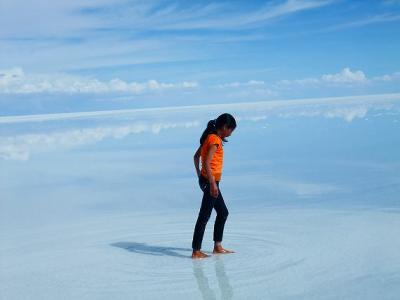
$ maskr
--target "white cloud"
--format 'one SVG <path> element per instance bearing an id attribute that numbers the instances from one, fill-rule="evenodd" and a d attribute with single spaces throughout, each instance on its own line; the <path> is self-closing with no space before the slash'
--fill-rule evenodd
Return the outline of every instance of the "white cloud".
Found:
<path id="1" fill-rule="evenodd" d="M 302 198 L 317 196 L 331 193 L 335 192 L 344 191 L 345 188 L 341 186 L 332 184 L 313 182 L 298 181 L 288 178 L 280 178 L 275 175 L 265 174 L 252 174 L 252 177 L 258 179 L 251 182 L 256 186 L 261 185 L 264 187 L 270 187 L 292 193 Z M 230 178 L 235 179 L 235 177 L 239 180 L 241 176 L 235 175 L 230 175 Z"/>
<path id="2" fill-rule="evenodd" d="M 329 118 L 336 118 L 334 117 L 344 118 L 347 122 L 351 122 L 354 118 L 361 118 L 365 117 L 368 111 L 368 107 L 366 106 L 360 106 L 356 107 L 338 108 L 333 109 L 330 111 L 325 112 L 324 115 Z"/>
<path id="3" fill-rule="evenodd" d="M 370 16 L 366 18 L 345 23 L 336 25 L 326 28 L 325 28 L 320 31 L 330 31 L 354 27 L 359 27 L 366 26 L 371 24 L 387 22 L 395 22 L 400 20 L 400 15 L 393 14 L 389 13 L 390 14 L 383 14 Z"/>
<path id="4" fill-rule="evenodd" d="M 227 1 L 214 3 L 187 2 L 183 4 L 177 1 L 167 2 L 158 0 L 150 1 L 93 0 L 71 1 L 54 1 L 36 0 L 27 2 L 22 0 L 2 0 L 0 14 L 0 35 L 9 38 L 39 38 L 80 36 L 84 33 L 96 33 L 96 29 L 105 29 L 156 30 L 164 30 L 177 29 L 181 30 L 202 29 L 218 30 L 223 29 L 242 29 L 260 27 L 267 21 L 304 11 L 328 5 L 334 1 L 312 0 L 287 0 L 276 3 L 272 2 L 249 9 L 243 9 L 243 5 Z"/>
<path id="5" fill-rule="evenodd" d="M 317 183 L 302 182 L 285 179 L 270 179 L 269 182 L 275 185 L 280 188 L 294 192 L 297 196 L 302 197 L 308 197 L 321 195 L 341 191 L 344 189 L 336 185 Z"/>
<path id="6" fill-rule="evenodd" d="M 279 88 L 280 87 L 289 87 L 295 84 L 296 85 L 305 86 L 318 85 L 320 82 L 320 80 L 316 78 L 303 78 L 305 79 L 286 80 L 286 79 L 278 81 L 279 82 L 275 83 L 275 87 Z"/>
<path id="7" fill-rule="evenodd" d="M 339 118 L 343 119 L 348 122 L 352 122 L 356 118 L 364 118 L 367 114 L 369 107 L 368 105 L 360 105 L 356 106 L 353 106 L 337 108 L 330 108 L 320 109 L 316 108 L 307 110 L 302 110 L 287 112 L 282 112 L 278 114 L 278 116 L 288 118 L 292 118 L 297 116 L 310 117 L 315 117 L 320 116 L 328 118 Z"/>
<path id="8" fill-rule="evenodd" d="M 247 85 L 251 85 L 249 86 L 256 85 L 263 85 L 266 83 L 263 81 L 251 80 L 247 82 Z"/>
<path id="9" fill-rule="evenodd" d="M 230 87 L 238 87 L 255 86 L 260 86 L 265 85 L 265 83 L 264 81 L 256 80 L 250 80 L 246 82 L 233 82 L 222 84 L 217 85 L 217 87 L 221 88 Z"/>
<path id="10" fill-rule="evenodd" d="M 377 76 L 372 78 L 373 81 L 382 81 L 386 82 L 395 81 L 400 81 L 400 72 L 396 72 L 390 75 L 386 74 L 385 75 Z"/>
<path id="11" fill-rule="evenodd" d="M 282 88 L 289 88 L 292 86 L 314 87 L 330 85 L 328 86 L 350 86 L 357 85 L 368 84 L 376 82 L 400 80 L 400 72 L 396 72 L 390 75 L 386 74 L 378 76 L 372 78 L 368 78 L 363 71 L 359 70 L 352 71 L 349 67 L 344 67 L 339 73 L 331 74 L 325 74 L 318 78 L 311 77 L 309 78 L 290 80 L 281 80 L 275 83 L 274 87 L 279 89 Z"/>
<path id="12" fill-rule="evenodd" d="M 188 81 L 177 83 L 165 83 L 154 80 L 149 80 L 146 82 L 127 82 L 117 78 L 107 81 L 101 81 L 95 78 L 90 78 L 74 76 L 63 74 L 44 75 L 42 74 L 27 74 L 20 68 L 16 67 L 8 70 L 0 70 L 0 93 L 13 94 L 49 93 L 114 93 L 119 92 L 136 94 L 151 91 L 171 89 L 184 89 L 197 87 L 197 82 Z"/>
<path id="13" fill-rule="evenodd" d="M 327 74 L 322 76 L 321 79 L 323 81 L 337 83 L 355 83 L 364 82 L 367 80 L 365 74 L 361 71 L 359 70 L 354 72 L 349 69 L 351 68 L 345 67 L 340 73 L 334 74 Z"/>
<path id="14" fill-rule="evenodd" d="M 134 119 L 136 123 L 129 123 L 119 126 L 104 126 L 88 128 L 68 129 L 60 132 L 21 134 L 14 136 L 3 136 L 0 140 L 0 159 L 25 161 L 29 159 L 31 152 L 46 151 L 61 148 L 69 148 L 98 142 L 107 138 L 120 139 L 132 134 L 147 132 L 157 134 L 164 130 L 178 128 L 188 128 L 200 126 L 200 120 L 208 120 L 210 114 L 214 115 L 227 110 L 234 115 L 238 122 L 247 121 L 257 122 L 261 121 L 265 122 L 269 117 L 274 116 L 289 118 L 302 116 L 307 117 L 314 117 L 319 116 L 329 118 L 340 118 L 350 122 L 356 118 L 364 118 L 370 110 L 375 109 L 390 111 L 393 107 L 393 101 L 400 101 L 400 94 L 387 94 L 379 95 L 307 99 L 221 104 L 157 108 L 69 113 L 41 115 L 22 116 L 0 117 L 0 124 L 9 124 L 25 122 L 36 122 L 70 120 L 81 118 L 89 119 L 103 117 L 102 121 L 117 120 L 120 115 L 121 120 Z M 313 192 L 303 192 L 314 188 L 309 186 L 298 186 L 299 195 Z M 177 118 L 178 115 L 181 122 L 169 121 Z M 150 121 L 155 118 L 164 120 L 162 121 Z M 24 126 L 29 130 L 30 126 Z"/>
<path id="15" fill-rule="evenodd" d="M 288 0 L 281 4 L 272 7 L 268 5 L 263 9 L 254 14 L 250 18 L 246 18 L 248 22 L 253 22 L 251 23 L 263 21 L 274 18 L 304 10 L 312 9 L 328 5 L 332 3 L 332 1 L 308 1 L 292 0 Z"/>
<path id="16" fill-rule="evenodd" d="M 279 3 L 271 3 L 249 10 L 232 2 L 210 3 L 204 5 L 194 2 L 184 6 L 180 6 L 176 2 L 166 6 L 157 2 L 144 5 L 139 9 L 133 6 L 126 6 L 119 9 L 106 12 L 107 19 L 103 17 L 105 24 L 114 28 L 139 28 L 165 30 L 181 30 L 204 29 L 214 30 L 229 29 L 243 29 L 260 27 L 267 22 L 275 19 L 293 14 L 297 12 L 308 10 L 328 5 L 333 1 L 298 0 L 289 0 Z"/>
<path id="17" fill-rule="evenodd" d="M 8 57 L 6 64 L 0 67 L 7 67 L 18 65 L 31 70 L 71 70 L 132 65 L 137 64 L 185 61 L 191 60 L 214 59 L 213 54 L 198 45 L 203 40 L 202 44 L 230 42 L 252 39 L 265 39 L 264 35 L 238 31 L 245 29 L 262 27 L 266 22 L 329 4 L 332 1 L 294 0 L 271 2 L 266 5 L 244 5 L 238 2 L 222 1 L 207 3 L 192 1 L 166 1 L 158 0 L 140 1 L 108 0 L 57 1 L 35 0 L 31 1 L 15 0 L 2 0 L 0 6 L 0 34 L 2 41 L 0 56 Z M 206 29 L 218 34 L 199 34 L 191 29 Z M 217 32 L 224 29 L 236 29 L 222 34 Z M 155 30 L 156 34 L 146 34 Z"/>
<path id="18" fill-rule="evenodd" d="M 85 17 L 71 13 L 78 8 L 88 4 L 93 1 L 88 0 L 76 1 L 56 1 L 36 0 L 32 1 L 16 0 L 2 0 L 0 12 L 0 36 L 8 38 L 38 37 L 47 36 L 70 35 L 79 30 L 86 30 L 100 25 L 98 21 L 92 18 Z M 96 0 L 99 5 L 101 0 Z"/>
<path id="19" fill-rule="evenodd" d="M 223 83 L 213 86 L 223 91 L 226 98 L 236 98 L 263 99 L 270 99 L 273 97 L 291 97 L 290 94 L 304 93 L 304 91 L 311 93 L 326 93 L 328 90 L 334 92 L 344 90 L 348 91 L 352 89 L 358 93 L 361 88 L 365 93 L 367 88 L 369 92 L 378 93 L 396 82 L 400 82 L 400 72 L 395 72 L 391 74 L 385 74 L 373 77 L 367 77 L 364 71 L 351 69 L 350 67 L 344 67 L 340 72 L 329 74 L 324 74 L 318 77 L 308 77 L 297 79 L 284 79 L 273 82 L 266 82 L 262 80 L 239 81 Z"/>
<path id="20" fill-rule="evenodd" d="M 18 160 L 25 161 L 29 159 L 31 152 L 42 151 L 44 150 L 49 151 L 59 148 L 71 148 L 83 145 L 95 143 L 107 138 L 111 138 L 120 139 L 128 135 L 146 132 L 150 132 L 157 135 L 162 130 L 181 127 L 186 128 L 194 127 L 199 125 L 199 121 L 189 121 L 187 122 L 175 123 L 171 122 L 139 123 L 129 124 L 124 126 L 104 127 L 99 127 L 67 130 L 52 133 L 30 134 L 25 134 L 9 137 L 3 137 L 0 141 L 0 158 L 7 160 Z"/>
<path id="21" fill-rule="evenodd" d="M 381 75 L 383 76 L 378 76 L 373 78 L 373 80 L 378 81 L 390 81 L 392 80 L 392 76 L 388 75 Z"/>
<path id="22" fill-rule="evenodd" d="M 236 117 L 236 121 L 249 120 L 254 122 L 263 121 L 261 120 L 266 120 L 268 117 L 266 115 L 263 115 L 259 116 L 250 116 L 240 117 Z"/>

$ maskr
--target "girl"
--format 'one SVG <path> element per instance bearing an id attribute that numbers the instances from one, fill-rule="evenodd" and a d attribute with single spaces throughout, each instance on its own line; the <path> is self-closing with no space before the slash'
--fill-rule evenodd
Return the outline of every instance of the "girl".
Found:
<path id="1" fill-rule="evenodd" d="M 221 193 L 219 189 L 219 183 L 222 175 L 223 157 L 223 146 L 222 142 L 228 142 L 225 138 L 231 135 L 236 126 L 236 122 L 233 116 L 225 112 L 215 120 L 210 120 L 200 139 L 200 146 L 194 155 L 194 161 L 200 187 L 204 193 L 193 236 L 192 247 L 193 251 L 192 258 L 201 258 L 210 256 L 200 251 L 206 225 L 210 217 L 213 208 L 216 210 L 217 214 L 214 226 L 214 233 L 213 237 L 214 243 L 214 248 L 213 253 L 233 253 L 234 251 L 224 249 L 221 244 L 223 233 L 225 223 L 228 215 L 228 211 Z M 201 156 L 202 166 L 201 171 L 199 168 L 199 160 Z"/>

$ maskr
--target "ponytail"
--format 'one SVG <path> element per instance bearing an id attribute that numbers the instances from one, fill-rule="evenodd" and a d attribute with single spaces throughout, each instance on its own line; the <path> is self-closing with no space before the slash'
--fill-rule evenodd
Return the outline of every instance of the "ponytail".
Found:
<path id="1" fill-rule="evenodd" d="M 209 134 L 213 133 L 217 133 L 216 126 L 216 119 L 215 119 L 208 121 L 207 127 L 204 131 L 200 139 L 200 144 L 202 145 L 204 141 L 207 137 Z"/>

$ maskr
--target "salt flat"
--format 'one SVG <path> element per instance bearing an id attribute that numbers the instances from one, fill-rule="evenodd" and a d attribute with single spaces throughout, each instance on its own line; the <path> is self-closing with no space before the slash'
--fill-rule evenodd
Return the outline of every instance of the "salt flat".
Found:
<path id="1" fill-rule="evenodd" d="M 130 111 L 121 114 L 65 116 L 44 119 L 15 117 L 1 121 L 0 162 L 0 298 L 5 299 L 155 299 L 161 298 L 194 299 L 397 299 L 400 292 L 400 223 L 400 176 L 399 97 L 392 96 L 346 99 L 338 101 L 300 102 L 296 105 L 221 106 L 202 108 L 149 111 L 144 114 Z M 216 117 L 226 110 L 238 118 L 238 127 L 225 146 L 224 172 L 220 187 L 230 213 L 226 224 L 223 244 L 237 253 L 195 261 L 191 259 L 191 239 L 202 195 L 197 183 L 193 163 L 193 156 L 201 133 L 209 119 Z M 211 252 L 214 211 L 203 240 L 203 249 Z"/>
<path id="2" fill-rule="evenodd" d="M 230 214 L 224 238 L 225 245 L 237 252 L 229 255 L 215 255 L 210 258 L 195 261 L 190 258 L 190 242 L 195 211 L 168 211 L 143 214 L 137 213 L 113 214 L 73 223 L 33 230 L 27 230 L 2 235 L 2 283 L 2 298 L 7 299 L 68 299 L 73 298 L 106 299 L 110 297 L 121 299 L 131 298 L 148 299 L 167 297 L 202 299 L 301 299 L 395 299 L 399 293 L 399 280 L 400 258 L 397 251 L 400 246 L 398 231 L 400 220 L 398 213 L 373 211 L 281 208 L 277 207 L 255 212 L 235 212 Z M 202 248 L 210 254 L 212 247 L 212 226 L 208 226 Z"/>

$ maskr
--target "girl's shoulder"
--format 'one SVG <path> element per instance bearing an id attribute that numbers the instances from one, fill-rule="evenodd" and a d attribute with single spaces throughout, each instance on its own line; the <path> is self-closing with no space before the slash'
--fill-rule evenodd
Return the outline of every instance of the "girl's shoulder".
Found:
<path id="1" fill-rule="evenodd" d="M 207 138 L 210 139 L 216 139 L 222 141 L 222 140 L 218 134 L 214 133 L 209 133 L 211 134 L 208 134 Z"/>
<path id="2" fill-rule="evenodd" d="M 207 141 L 210 143 L 221 145 L 222 145 L 222 140 L 220 136 L 218 134 L 214 133 L 210 133 L 207 137 Z"/>

